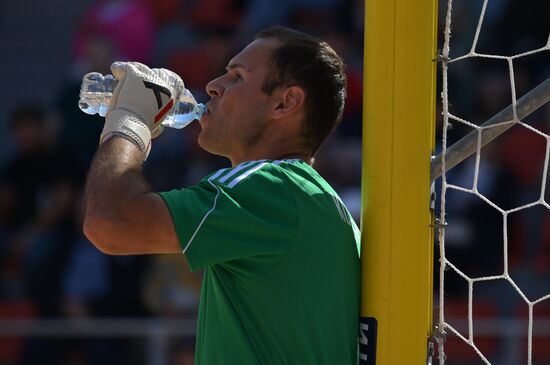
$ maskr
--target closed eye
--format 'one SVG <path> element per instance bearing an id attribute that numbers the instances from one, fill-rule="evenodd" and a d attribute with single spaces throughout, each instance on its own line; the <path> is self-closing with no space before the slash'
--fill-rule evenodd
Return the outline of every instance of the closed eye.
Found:
<path id="1" fill-rule="evenodd" d="M 239 63 L 230 63 L 226 68 L 227 72 L 231 74 L 232 78 L 233 78 L 238 81 L 242 80 L 244 79 L 243 75 L 243 71 L 246 73 L 250 72 L 251 70 L 243 65 Z"/>
<path id="2" fill-rule="evenodd" d="M 238 80 L 242 80 L 243 78 L 241 74 L 237 72 L 233 72 L 233 77 Z"/>

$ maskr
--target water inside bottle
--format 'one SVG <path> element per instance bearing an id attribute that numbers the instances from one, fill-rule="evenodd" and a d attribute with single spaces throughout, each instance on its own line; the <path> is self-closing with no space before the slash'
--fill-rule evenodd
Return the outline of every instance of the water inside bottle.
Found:
<path id="1" fill-rule="evenodd" d="M 201 105 L 200 103 L 198 107 L 195 103 L 189 102 L 181 101 L 176 104 L 174 111 L 167 117 L 163 123 L 165 126 L 178 129 L 184 128 L 186 126 L 194 120 L 199 119 L 202 112 Z"/>
<path id="2" fill-rule="evenodd" d="M 116 86 L 117 80 L 111 75 L 104 76 L 100 73 L 96 72 L 92 72 L 84 76 L 81 87 L 79 105 L 80 109 L 84 112 L 91 115 L 98 114 L 101 116 L 105 116 L 107 112 L 109 101 Z"/>
<path id="3" fill-rule="evenodd" d="M 111 75 L 104 76 L 100 73 L 92 72 L 83 77 L 80 93 L 79 107 L 84 112 L 91 115 L 98 114 L 103 117 L 106 115 L 111 97 L 113 92 L 116 87 L 118 80 Z M 189 90 L 184 89 L 172 112 L 166 118 L 162 125 L 169 127 L 179 129 L 183 128 L 193 121 L 200 119 L 201 115 L 206 111 L 206 107 L 202 104 L 198 104 Z"/>
<path id="4" fill-rule="evenodd" d="M 168 127 L 179 129 L 183 128 L 193 121 L 199 119 L 206 109 L 203 104 L 197 104 L 196 100 L 189 90 L 184 89 L 172 112 L 168 115 L 163 124 Z"/>
<path id="5" fill-rule="evenodd" d="M 98 113 L 99 109 L 97 103 L 96 103 L 88 98 L 87 99 L 86 101 L 79 101 L 79 108 L 85 113 L 90 115 L 94 115 Z"/>

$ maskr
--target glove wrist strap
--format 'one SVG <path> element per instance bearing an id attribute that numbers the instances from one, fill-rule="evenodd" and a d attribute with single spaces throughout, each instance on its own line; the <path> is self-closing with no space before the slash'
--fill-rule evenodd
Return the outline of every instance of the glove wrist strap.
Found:
<path id="1" fill-rule="evenodd" d="M 114 135 L 119 134 L 123 135 L 135 143 L 144 154 L 144 160 L 146 159 L 149 153 L 151 145 L 151 133 L 146 124 L 141 121 L 141 119 L 125 110 L 115 109 L 107 114 L 104 128 L 100 138 L 100 144 L 104 142 Z"/>

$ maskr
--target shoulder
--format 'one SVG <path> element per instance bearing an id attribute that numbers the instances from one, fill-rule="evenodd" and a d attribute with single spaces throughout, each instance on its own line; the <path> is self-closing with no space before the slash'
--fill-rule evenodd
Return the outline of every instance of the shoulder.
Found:
<path id="1" fill-rule="evenodd" d="M 160 193 L 172 212 L 174 216 L 211 215 L 215 212 L 222 212 L 234 214 L 236 210 L 243 212 L 247 211 L 255 215 L 267 214 L 266 215 L 276 214 L 279 208 L 293 211 L 297 208 L 295 203 L 296 195 L 296 179 L 293 179 L 292 160 L 257 160 L 248 161 L 231 168 L 222 168 L 206 176 L 196 185 L 186 188 Z M 175 214 L 182 211 L 186 214 Z"/>
<path id="2" fill-rule="evenodd" d="M 201 183 L 205 183 L 227 190 L 239 191 L 252 189 L 256 186 L 271 185 L 284 185 L 289 184 L 286 176 L 290 171 L 289 166 L 297 160 L 255 160 L 244 162 L 232 168 L 227 168 L 221 169 L 205 177 Z"/>
<path id="3" fill-rule="evenodd" d="M 255 160 L 242 163 L 234 167 L 222 168 L 206 176 L 196 185 L 178 190 L 159 193 L 172 210 L 182 210 L 196 212 L 215 210 L 253 207 L 257 209 L 270 207 L 275 199 L 279 201 L 294 200 L 291 185 L 291 181 L 285 171 L 288 160 Z"/>

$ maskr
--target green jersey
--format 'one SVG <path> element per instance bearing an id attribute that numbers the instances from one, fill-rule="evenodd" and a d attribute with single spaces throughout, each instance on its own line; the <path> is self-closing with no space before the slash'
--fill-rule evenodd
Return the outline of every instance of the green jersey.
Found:
<path id="1" fill-rule="evenodd" d="M 333 365 L 356 364 L 360 295 L 359 230 L 338 195 L 314 169 L 301 160 L 261 161 L 245 162 L 233 168 L 222 169 L 206 177 L 197 186 L 161 193 L 170 211 L 186 259 L 192 271 L 204 268 L 197 332 L 196 365 L 300 364 Z"/>

